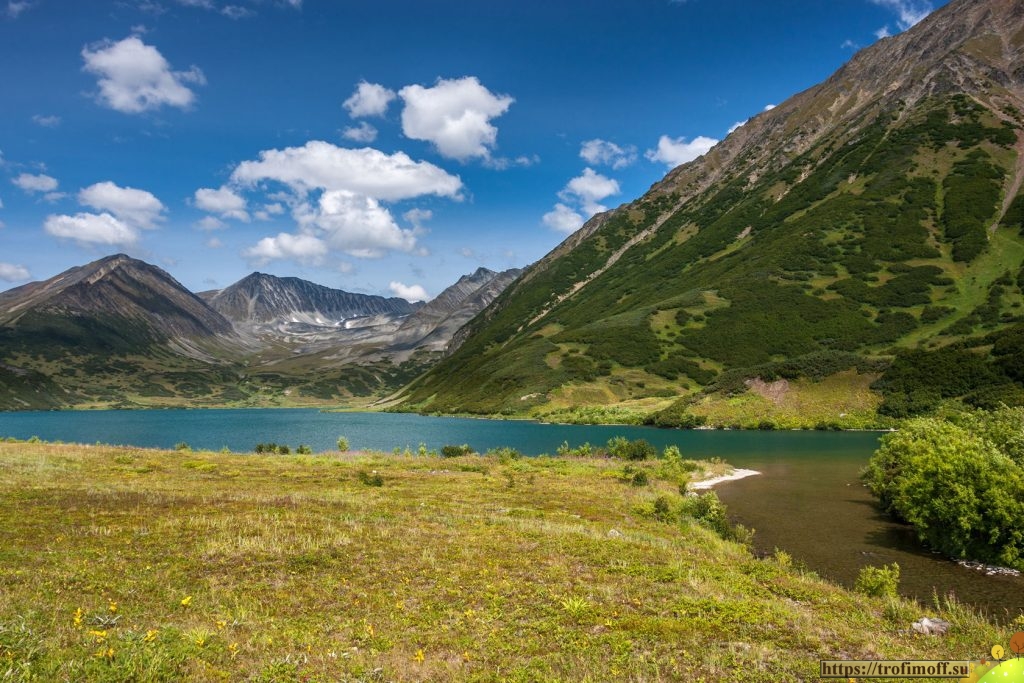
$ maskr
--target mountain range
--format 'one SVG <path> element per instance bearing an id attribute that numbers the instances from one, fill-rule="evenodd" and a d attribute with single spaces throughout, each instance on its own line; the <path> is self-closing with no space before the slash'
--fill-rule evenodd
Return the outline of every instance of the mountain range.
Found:
<path id="1" fill-rule="evenodd" d="M 520 271 L 498 273 L 482 268 L 460 280 L 429 304 L 346 292 L 298 279 L 255 273 L 224 289 L 193 294 L 162 269 L 119 253 L 67 271 L 45 281 L 29 283 L 0 294 L 0 407 L 8 409 L 92 405 L 97 406 L 262 404 L 317 402 L 385 393 L 406 382 L 448 350 L 456 330 L 495 297 Z"/>
<path id="2" fill-rule="evenodd" d="M 346 401 L 365 396 L 396 410 L 525 415 L 545 419 L 642 421 L 662 425 L 863 427 L 942 408 L 948 402 L 983 407 L 1024 404 L 1024 6 L 1021 0 L 953 0 L 914 27 L 862 50 L 830 78 L 746 122 L 702 157 L 674 169 L 640 198 L 594 217 L 525 272 L 477 270 L 426 304 L 347 293 L 303 281 L 255 273 L 222 290 L 192 295 L 163 271 L 119 254 L 0 295 L 0 408 L 86 405 L 265 405 Z"/>

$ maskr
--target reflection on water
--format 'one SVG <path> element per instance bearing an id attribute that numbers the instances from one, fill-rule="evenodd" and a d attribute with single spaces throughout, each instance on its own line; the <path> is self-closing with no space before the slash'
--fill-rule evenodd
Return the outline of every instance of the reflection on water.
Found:
<path id="1" fill-rule="evenodd" d="M 1024 612 L 1024 578 L 984 575 L 922 549 L 911 526 L 894 522 L 877 508 L 874 499 L 857 478 L 871 452 L 862 452 L 834 452 L 822 457 L 758 458 L 754 453 L 743 464 L 764 474 L 720 486 L 717 491 L 735 520 L 756 529 L 755 548 L 760 552 L 771 552 L 778 546 L 823 576 L 852 587 L 861 566 L 898 562 L 901 567 L 900 593 L 933 607 L 936 597 L 952 593 L 960 600 L 974 605 L 1003 622 Z"/>
<path id="2" fill-rule="evenodd" d="M 926 552 L 917 543 L 912 530 L 881 515 L 857 476 L 878 444 L 879 433 L 682 431 L 636 427 L 547 425 L 528 422 L 425 417 L 416 415 L 372 413 L 322 413 L 308 409 L 242 409 L 234 410 L 178 410 L 0 413 L 0 436 L 30 437 L 86 443 L 98 442 L 169 448 L 181 441 L 198 448 L 249 451 L 259 442 L 311 445 L 314 451 L 333 449 L 338 436 L 346 436 L 354 449 L 391 450 L 394 446 L 415 448 L 420 442 L 435 450 L 446 444 L 469 444 L 480 451 L 507 445 L 528 454 L 554 453 L 561 442 L 603 444 L 611 437 L 645 438 L 660 449 L 672 443 L 688 458 L 719 457 L 739 467 L 755 469 L 764 474 L 720 485 L 717 489 L 736 520 L 756 529 L 755 544 L 760 551 L 769 552 L 779 546 L 823 576 L 852 586 L 860 567 L 896 562 L 901 565 L 901 589 L 908 595 L 932 605 L 932 595 L 953 592 L 963 601 L 982 607 L 994 617 L 1015 616 L 1024 609 L 1024 578 L 988 577 Z"/>

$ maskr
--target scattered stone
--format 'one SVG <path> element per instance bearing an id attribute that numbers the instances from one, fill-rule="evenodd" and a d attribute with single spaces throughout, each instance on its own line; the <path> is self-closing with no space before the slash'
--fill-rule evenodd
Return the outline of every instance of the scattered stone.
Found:
<path id="1" fill-rule="evenodd" d="M 942 619 L 933 619 L 925 617 L 913 623 L 911 628 L 913 632 L 923 635 L 945 635 L 949 629 L 950 623 Z"/>
<path id="2" fill-rule="evenodd" d="M 607 532 L 607 536 L 611 538 L 619 538 L 623 536 L 622 532 L 618 531 L 618 530 L 613 528 Z"/>
<path id="3" fill-rule="evenodd" d="M 986 576 L 1009 576 L 1016 577 L 1022 575 L 1019 570 L 1003 567 L 988 565 L 980 562 L 964 560 L 956 561 L 960 566 L 977 571 L 984 572 Z"/>

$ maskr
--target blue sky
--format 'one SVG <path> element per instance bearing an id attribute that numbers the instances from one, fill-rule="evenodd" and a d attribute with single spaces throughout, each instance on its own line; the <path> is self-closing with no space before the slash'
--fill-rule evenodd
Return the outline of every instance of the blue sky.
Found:
<path id="1" fill-rule="evenodd" d="M 296 276 L 348 291 L 427 298 L 481 265 L 497 270 L 526 265 L 546 254 L 592 213 L 635 199 L 676 164 L 700 154 L 738 123 L 825 79 L 858 49 L 911 26 L 943 0 L 481 0 L 0 0 L 0 266 L 0 289 L 52 276 L 66 268 L 121 251 L 161 266 L 194 291 L 224 287 L 254 270 Z"/>

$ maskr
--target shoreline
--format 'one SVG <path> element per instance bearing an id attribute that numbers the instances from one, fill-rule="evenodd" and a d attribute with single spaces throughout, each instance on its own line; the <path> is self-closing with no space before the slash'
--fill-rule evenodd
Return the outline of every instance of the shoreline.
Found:
<path id="1" fill-rule="evenodd" d="M 729 474 L 688 483 L 689 490 L 709 490 L 718 484 L 742 479 L 751 476 L 760 475 L 761 472 L 749 469 L 735 469 Z"/>

